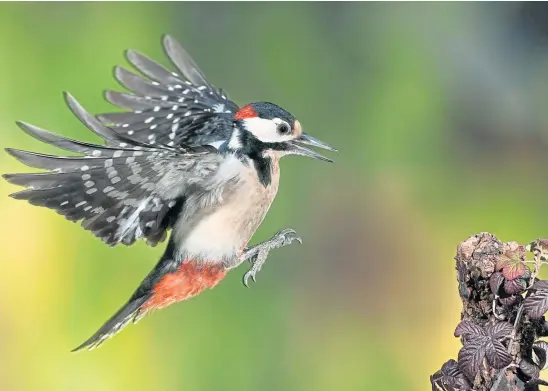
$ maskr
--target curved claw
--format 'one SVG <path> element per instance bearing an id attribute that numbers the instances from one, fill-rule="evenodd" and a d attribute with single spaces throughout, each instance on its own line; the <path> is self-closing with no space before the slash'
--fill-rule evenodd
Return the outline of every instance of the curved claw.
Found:
<path id="1" fill-rule="evenodd" d="M 273 249 L 283 247 L 290 244 L 294 241 L 298 241 L 302 245 L 302 239 L 297 235 L 295 229 L 288 228 L 280 231 L 272 237 L 272 239 L 266 242 L 256 246 L 255 253 L 248 259 L 252 266 L 243 276 L 243 284 L 245 287 L 249 287 L 249 277 L 256 283 L 256 274 L 260 271 L 262 266 L 265 262 L 269 253 Z"/>
<path id="2" fill-rule="evenodd" d="M 303 243 L 301 238 L 300 237 L 296 237 L 295 240 L 297 240 L 301 245 Z"/>
<path id="3" fill-rule="evenodd" d="M 250 287 L 248 283 L 248 280 L 250 276 L 254 282 L 256 282 L 255 273 L 251 270 L 247 272 L 246 272 L 243 277 L 243 282 L 244 286 L 248 288 Z"/>
<path id="4" fill-rule="evenodd" d="M 295 230 L 290 228 L 280 231 L 277 235 L 276 233 L 275 237 L 282 240 L 282 245 L 290 244 L 295 240 L 302 244 L 302 239 L 297 235 Z"/>

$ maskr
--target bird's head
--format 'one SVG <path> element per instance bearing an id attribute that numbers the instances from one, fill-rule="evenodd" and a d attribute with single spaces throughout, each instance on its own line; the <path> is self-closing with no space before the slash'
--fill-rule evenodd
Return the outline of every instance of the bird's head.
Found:
<path id="1" fill-rule="evenodd" d="M 286 155 L 300 155 L 331 162 L 331 160 L 302 145 L 308 145 L 334 151 L 338 151 L 331 146 L 303 132 L 300 122 L 288 112 L 277 105 L 267 102 L 259 102 L 249 104 L 241 108 L 234 116 L 235 126 L 228 144 L 229 149 L 242 152 L 248 155 L 257 153 L 264 154 L 270 154 L 280 157 Z"/>

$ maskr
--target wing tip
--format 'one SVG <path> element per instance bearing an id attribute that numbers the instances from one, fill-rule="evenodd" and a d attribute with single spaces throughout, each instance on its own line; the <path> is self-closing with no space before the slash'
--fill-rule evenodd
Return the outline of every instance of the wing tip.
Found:
<path id="1" fill-rule="evenodd" d="M 108 102 L 112 104 L 114 104 L 111 99 L 112 95 L 117 93 L 116 91 L 110 90 L 104 90 L 103 93 L 103 98 Z M 97 117 L 99 117 L 98 115 Z"/>
<path id="2" fill-rule="evenodd" d="M 75 115 L 80 119 L 79 112 L 84 109 L 83 108 L 76 99 L 71 93 L 67 91 L 63 91 L 62 93 L 66 104 L 67 104 L 69 108 L 73 113 Z"/>
<path id="3" fill-rule="evenodd" d="M 17 185 L 17 181 L 16 179 L 18 174 L 6 173 L 1 175 L 3 179 L 7 182 L 11 184 Z M 10 196 L 8 197 L 15 198 L 14 195 L 15 194 L 17 193 L 12 193 L 7 195 Z"/>
<path id="4" fill-rule="evenodd" d="M 9 173 L 5 173 L 1 175 L 3 179 L 10 183 L 12 183 L 12 181 L 17 174 Z"/>
<path id="5" fill-rule="evenodd" d="M 39 128 L 29 123 L 27 123 L 23 121 L 15 121 L 15 124 L 24 132 L 28 135 L 32 137 L 41 141 L 44 141 L 42 136 L 45 134 L 51 133 Z"/>
<path id="6" fill-rule="evenodd" d="M 62 91 L 63 98 L 64 98 L 66 102 L 70 104 L 71 101 L 76 101 L 76 100 L 73 95 L 69 92 L 65 90 L 66 91 Z"/>
<path id="7" fill-rule="evenodd" d="M 29 124 L 23 121 L 17 120 L 15 122 L 16 125 L 24 130 L 26 130 L 23 128 L 29 125 Z"/>
<path id="8" fill-rule="evenodd" d="M 30 192 L 28 191 L 30 190 L 23 190 L 13 193 L 9 194 L 8 196 L 16 200 L 24 200 L 28 199 L 24 196 L 28 196 Z"/>
<path id="9" fill-rule="evenodd" d="M 126 86 L 126 82 L 124 80 L 132 76 L 136 76 L 135 74 L 123 67 L 118 65 L 115 65 L 113 69 L 113 75 L 116 80 L 124 87 L 129 89 L 131 89 Z"/>
<path id="10" fill-rule="evenodd" d="M 178 41 L 173 35 L 169 34 L 163 34 L 162 39 L 162 43 L 166 52 L 169 54 L 172 50 L 182 51 L 184 52 L 181 45 Z"/>
<path id="11" fill-rule="evenodd" d="M 171 34 L 167 33 L 163 33 L 161 37 L 162 42 L 164 45 L 169 42 L 175 41 L 174 37 Z"/>
<path id="12" fill-rule="evenodd" d="M 140 56 L 143 56 L 139 52 L 133 49 L 126 49 L 124 53 L 127 60 L 132 64 L 134 64 L 135 60 L 136 62 Z"/>
<path id="13" fill-rule="evenodd" d="M 5 148 L 5 151 L 11 156 L 20 161 L 24 163 L 24 155 L 30 153 L 26 151 L 13 148 Z"/>

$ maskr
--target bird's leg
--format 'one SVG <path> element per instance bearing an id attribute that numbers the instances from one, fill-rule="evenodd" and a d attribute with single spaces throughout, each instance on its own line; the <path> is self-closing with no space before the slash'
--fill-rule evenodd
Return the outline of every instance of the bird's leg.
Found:
<path id="1" fill-rule="evenodd" d="M 243 277 L 243 284 L 248 288 L 248 280 L 250 276 L 254 282 L 256 280 L 256 275 L 261 269 L 267 258 L 270 251 L 290 244 L 294 241 L 297 241 L 302 244 L 302 239 L 296 234 L 295 230 L 289 228 L 280 231 L 267 241 L 256 245 L 245 250 L 240 261 L 251 260 L 252 265 L 248 272 L 245 273 Z"/>

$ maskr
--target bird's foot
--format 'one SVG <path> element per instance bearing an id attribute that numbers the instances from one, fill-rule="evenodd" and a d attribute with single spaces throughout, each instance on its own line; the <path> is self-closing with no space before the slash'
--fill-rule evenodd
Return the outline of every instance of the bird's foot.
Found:
<path id="1" fill-rule="evenodd" d="M 255 283 L 256 280 L 256 275 L 261 269 L 267 258 L 270 251 L 274 249 L 283 247 L 290 244 L 294 241 L 297 241 L 302 244 L 302 239 L 296 234 L 295 230 L 289 228 L 280 231 L 270 239 L 270 240 L 252 247 L 244 253 L 244 260 L 249 259 L 252 265 L 248 272 L 245 273 L 243 277 L 243 284 L 247 287 L 249 287 L 248 282 L 250 276 Z"/>

